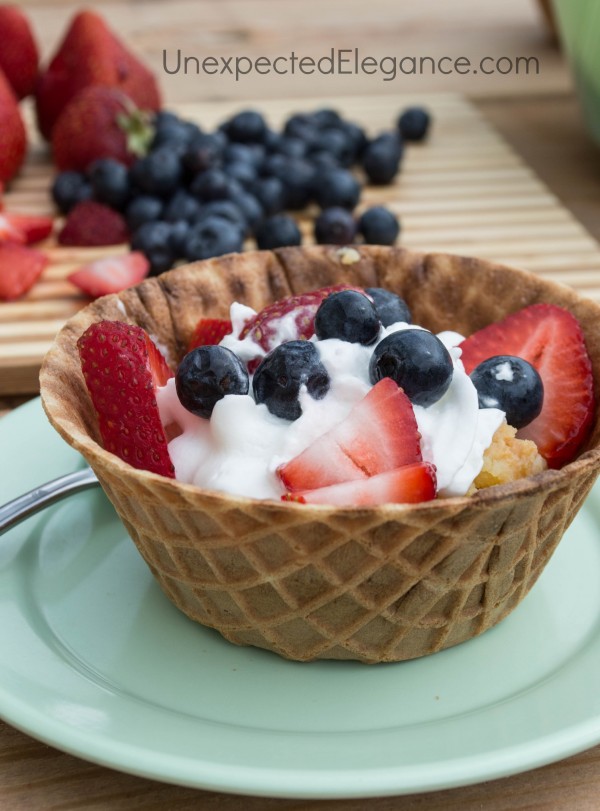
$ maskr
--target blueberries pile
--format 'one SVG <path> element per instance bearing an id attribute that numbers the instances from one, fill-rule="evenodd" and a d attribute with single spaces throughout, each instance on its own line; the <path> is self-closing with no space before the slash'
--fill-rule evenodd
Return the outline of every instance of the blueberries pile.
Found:
<path id="1" fill-rule="evenodd" d="M 319 244 L 349 244 L 359 239 L 370 244 L 394 244 L 401 229 L 395 214 L 380 206 L 369 208 L 358 219 L 352 214 L 361 197 L 362 184 L 354 170 L 359 168 L 366 183 L 390 184 L 400 170 L 405 142 L 424 139 L 430 123 L 429 113 L 420 108 L 410 108 L 401 114 L 394 129 L 369 139 L 361 127 L 342 118 L 335 110 L 325 109 L 292 115 L 279 133 L 270 128 L 261 114 L 253 109 L 238 113 L 210 133 L 166 110 L 156 114 L 154 139 L 150 152 L 128 168 L 109 157 L 95 161 L 85 174 L 69 171 L 56 176 L 51 193 L 60 211 L 66 215 L 81 200 L 94 199 L 122 213 L 131 233 L 131 249 L 143 252 L 149 258 L 153 275 L 169 269 L 179 260 L 194 261 L 242 250 L 245 238 L 253 237 L 261 250 L 301 244 L 302 236 L 295 219 L 286 212 L 302 210 L 314 202 L 321 210 L 314 222 L 314 237 Z"/>
<path id="2" fill-rule="evenodd" d="M 181 404 L 193 413 L 209 419 L 216 402 L 227 394 L 247 394 L 251 385 L 255 401 L 265 404 L 271 413 L 283 419 L 294 421 L 302 415 L 299 397 L 302 386 L 313 399 L 322 399 L 329 390 L 331 381 L 314 342 L 304 340 L 290 340 L 275 347 L 262 359 L 251 380 L 242 362 L 230 350 L 218 345 L 198 347 L 187 354 L 177 370 L 176 387 Z M 391 333 L 377 344 L 370 361 L 369 372 L 371 383 L 375 384 L 384 377 L 390 377 L 400 385 L 413 403 L 426 407 L 440 399 L 448 389 L 453 375 L 453 363 L 448 351 L 438 337 L 420 328 L 407 328 Z M 365 295 L 359 291 L 347 290 L 331 293 L 320 305 L 314 320 L 315 334 L 318 340 L 333 338 L 367 346 L 375 344 L 380 335 L 381 328 L 400 321 L 411 324 L 411 315 L 405 302 L 399 296 L 381 288 L 368 288 Z"/>

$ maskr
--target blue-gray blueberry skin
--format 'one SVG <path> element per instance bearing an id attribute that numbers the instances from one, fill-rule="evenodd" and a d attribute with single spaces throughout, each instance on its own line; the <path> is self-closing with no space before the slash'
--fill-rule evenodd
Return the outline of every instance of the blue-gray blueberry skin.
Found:
<path id="1" fill-rule="evenodd" d="M 249 376 L 245 366 L 235 353 L 224 347 L 216 345 L 196 347 L 184 357 L 178 368 L 175 381 L 177 394 L 182 405 L 193 414 L 208 419 L 218 401 L 228 394 L 247 394 L 249 390 Z"/>
<path id="2" fill-rule="evenodd" d="M 299 418 L 302 412 L 299 400 L 300 388 L 305 385 L 310 396 L 317 400 L 322 399 L 330 389 L 330 379 L 326 369 L 320 360 L 317 348 L 311 341 L 296 340 L 283 343 L 267 354 L 255 372 L 253 379 L 253 391 L 256 402 L 265 404 L 271 413 L 281 418 L 294 421 Z"/>
<path id="3" fill-rule="evenodd" d="M 361 293 L 353 290 L 344 290 L 332 293 L 323 300 L 316 313 L 314 322 L 316 335 L 319 340 L 334 338 L 352 343 L 367 345 L 374 343 L 379 336 L 381 325 L 377 310 L 374 304 L 368 297 Z"/>
<path id="4" fill-rule="evenodd" d="M 491 357 L 479 364 L 471 373 L 470 377 L 477 391 L 480 408 L 497 408 L 505 412 L 508 424 L 518 429 L 526 426 L 539 415 L 543 407 L 544 393 L 543 383 L 536 369 L 524 359 L 514 356 L 503 355 Z"/>
<path id="5" fill-rule="evenodd" d="M 384 377 L 390 377 L 401 387 L 413 404 L 425 407 L 430 406 L 439 400 L 448 390 L 453 376 L 453 364 L 450 354 L 439 338 L 426 330 L 416 329 L 407 329 L 391 333 L 376 346 L 371 359 L 369 368 L 370 380 L 374 384 Z"/>

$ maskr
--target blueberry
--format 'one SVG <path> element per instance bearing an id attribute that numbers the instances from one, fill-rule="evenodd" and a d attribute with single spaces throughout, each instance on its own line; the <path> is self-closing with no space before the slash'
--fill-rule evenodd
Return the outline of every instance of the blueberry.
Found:
<path id="1" fill-rule="evenodd" d="M 118 161 L 111 158 L 103 158 L 93 162 L 88 171 L 94 199 L 117 210 L 122 210 L 130 197 L 129 171 L 127 167 Z"/>
<path id="2" fill-rule="evenodd" d="M 144 193 L 164 197 L 171 195 L 177 190 L 182 180 L 182 167 L 179 155 L 167 147 L 161 148 L 136 161 L 130 171 L 130 176 L 134 185 Z"/>
<path id="3" fill-rule="evenodd" d="M 238 113 L 226 122 L 223 128 L 232 142 L 261 142 L 264 137 L 267 127 L 264 119 L 262 115 L 256 111 L 252 110 L 249 110 Z"/>
<path id="4" fill-rule="evenodd" d="M 335 207 L 340 207 L 353 210 L 359 201 L 361 193 L 361 185 L 351 172 L 346 169 L 339 168 L 328 170 L 316 178 L 314 194 L 316 201 L 323 209 Z"/>
<path id="5" fill-rule="evenodd" d="M 399 170 L 402 152 L 399 142 L 394 138 L 380 136 L 369 143 L 365 149 L 362 158 L 362 166 L 370 182 L 374 184 L 383 185 L 389 184 L 395 177 Z"/>
<path id="6" fill-rule="evenodd" d="M 255 236 L 258 248 L 262 250 L 270 250 L 281 247 L 296 246 L 300 245 L 302 241 L 302 235 L 295 220 L 291 217 L 283 214 L 279 214 L 270 217 L 263 221 L 256 231 Z"/>
<path id="7" fill-rule="evenodd" d="M 211 168 L 197 175 L 192 182 L 190 186 L 190 192 L 196 197 L 202 201 L 207 202 L 220 199 L 231 199 L 234 195 L 243 189 L 235 179 L 228 176 L 222 169 L 216 168 Z"/>
<path id="8" fill-rule="evenodd" d="M 234 179 L 238 182 L 245 188 L 249 188 L 256 179 L 258 174 L 255 166 L 248 162 L 240 161 L 237 161 L 225 164 L 224 169 L 225 172 L 229 177 Z"/>
<path id="9" fill-rule="evenodd" d="M 172 149 L 185 149 L 189 144 L 197 130 L 196 126 L 182 120 L 174 114 L 167 111 L 161 111 L 155 118 L 155 134 L 152 143 L 152 151 L 167 146 Z"/>
<path id="10" fill-rule="evenodd" d="M 430 116 L 427 110 L 419 107 L 412 107 L 407 109 L 399 116 L 398 123 L 398 128 L 403 138 L 409 141 L 421 141 L 426 137 L 430 123 Z"/>
<path id="11" fill-rule="evenodd" d="M 266 150 L 263 144 L 246 144 L 234 142 L 229 144 L 225 150 L 224 157 L 225 163 L 246 163 L 258 169 L 264 160 L 266 154 Z"/>
<path id="12" fill-rule="evenodd" d="M 149 222 L 153 222 L 161 219 L 164 208 L 164 203 L 160 198 L 149 195 L 139 195 L 132 200 L 128 205 L 125 212 L 125 218 L 131 232 L 135 231 L 143 224 Z"/>
<path id="13" fill-rule="evenodd" d="M 185 244 L 191 227 L 189 222 L 182 220 L 171 222 L 171 231 L 169 237 L 169 246 L 173 255 L 177 259 L 181 258 L 185 256 Z"/>
<path id="14" fill-rule="evenodd" d="M 331 169 L 337 169 L 341 168 L 340 163 L 336 157 L 332 153 L 321 150 L 310 153 L 310 159 L 311 163 L 316 171 L 316 182 L 318 182 L 321 172 L 327 171 Z"/>
<path id="15" fill-rule="evenodd" d="M 283 135 L 299 138 L 304 141 L 309 145 L 313 145 L 318 137 L 319 127 L 312 116 L 310 114 L 300 113 L 289 117 L 285 123 L 283 131 Z"/>
<path id="16" fill-rule="evenodd" d="M 264 218 L 264 210 L 257 198 L 247 192 L 242 192 L 235 195 L 235 203 L 239 208 L 244 216 L 248 227 L 249 232 L 253 233 L 257 229 Z"/>
<path id="17" fill-rule="evenodd" d="M 316 219 L 314 225 L 314 231 L 315 239 L 318 244 L 324 244 L 345 245 L 353 242 L 356 232 L 356 222 L 352 214 L 347 209 L 336 207 L 323 210 Z"/>
<path id="18" fill-rule="evenodd" d="M 351 139 L 343 130 L 336 128 L 328 128 L 319 133 L 312 148 L 311 152 L 318 152 L 322 151 L 331 154 L 342 167 L 350 167 L 354 161 L 355 153 L 354 146 Z"/>
<path id="19" fill-rule="evenodd" d="M 332 293 L 323 300 L 319 307 L 315 316 L 315 333 L 319 340 L 335 338 L 352 343 L 367 345 L 374 343 L 379 334 L 381 323 L 375 306 L 369 298 L 360 292 L 352 290 L 345 290 Z"/>
<path id="20" fill-rule="evenodd" d="M 394 332 L 378 343 L 372 355 L 369 368 L 370 380 L 374 384 L 384 377 L 390 377 L 399 385 L 414 404 L 426 407 L 430 406 L 442 397 L 450 385 L 453 374 L 452 360 L 444 344 L 433 333 L 420 329 L 407 329 Z"/>
<path id="21" fill-rule="evenodd" d="M 401 297 L 390 291 L 383 288 L 366 288 L 365 292 L 373 299 L 379 318 L 383 326 L 386 327 L 398 322 L 411 323 L 411 313 L 406 303 Z"/>
<path id="22" fill-rule="evenodd" d="M 287 420 L 295 420 L 301 416 L 302 410 L 298 399 L 301 387 L 305 386 L 310 396 L 315 400 L 323 399 L 330 387 L 329 376 L 319 357 L 318 351 L 314 343 L 303 340 L 296 340 L 282 343 L 266 355 L 257 369 L 253 378 L 253 390 L 256 403 L 264 403 L 272 414 Z"/>
<path id="23" fill-rule="evenodd" d="M 360 159 L 368 143 L 368 139 L 363 129 L 355 123 L 346 121 L 342 121 L 339 126 L 346 136 L 352 145 L 353 151 L 353 163 Z"/>
<path id="24" fill-rule="evenodd" d="M 508 355 L 492 356 L 479 364 L 471 373 L 470 377 L 477 390 L 480 408 L 497 408 L 505 412 L 507 421 L 512 426 L 518 429 L 527 425 L 540 414 L 543 405 L 544 391 L 541 377 L 533 366 L 522 358 Z"/>
<path id="25" fill-rule="evenodd" d="M 342 122 L 342 118 L 337 110 L 330 108 L 322 108 L 315 111 L 312 115 L 312 120 L 318 128 L 323 129 L 333 128 L 338 127 Z"/>
<path id="26" fill-rule="evenodd" d="M 193 177 L 199 173 L 211 168 L 220 166 L 227 143 L 227 138 L 223 133 L 219 133 L 203 134 L 194 139 L 182 156 L 182 164 L 188 175 Z"/>
<path id="27" fill-rule="evenodd" d="M 363 212 L 358 221 L 358 230 L 367 244 L 391 245 L 395 243 L 400 231 L 400 225 L 397 217 L 390 211 L 382 206 L 373 206 Z"/>
<path id="28" fill-rule="evenodd" d="M 90 184 L 83 174 L 75 171 L 68 170 L 60 173 L 56 176 L 53 182 L 51 192 L 53 200 L 61 213 L 66 214 L 78 203 L 90 199 L 92 195 L 92 189 Z"/>
<path id="29" fill-rule="evenodd" d="M 283 158 L 283 162 L 278 165 L 274 173 L 282 181 L 285 192 L 285 208 L 293 210 L 303 209 L 311 200 L 315 175 L 315 170 L 308 160 L 292 158 Z"/>
<path id="30" fill-rule="evenodd" d="M 244 232 L 246 232 L 248 228 L 247 222 L 245 217 L 239 206 L 230 200 L 216 200 L 202 205 L 194 224 L 199 223 L 216 216 L 229 221 Z"/>
<path id="31" fill-rule="evenodd" d="M 307 143 L 300 138 L 292 136 L 282 136 L 279 141 L 275 152 L 291 158 L 305 158 L 308 150 Z"/>
<path id="32" fill-rule="evenodd" d="M 170 222 L 174 222 L 182 220 L 189 222 L 193 222 L 201 211 L 201 203 L 194 197 L 183 190 L 178 190 L 165 205 L 163 216 L 166 221 Z"/>
<path id="33" fill-rule="evenodd" d="M 227 395 L 246 395 L 249 390 L 249 379 L 246 367 L 232 351 L 219 345 L 208 345 L 195 348 L 184 357 L 177 370 L 175 382 L 178 397 L 182 405 L 190 412 L 206 419 L 210 417 L 217 402 Z"/>
<path id="34" fill-rule="evenodd" d="M 269 177 L 259 178 L 254 182 L 250 188 L 250 192 L 254 195 L 263 208 L 264 212 L 267 216 L 279 213 L 285 209 L 285 190 L 282 182 L 278 177 Z"/>
<path id="35" fill-rule="evenodd" d="M 243 230 L 235 224 L 219 216 L 211 216 L 191 227 L 185 243 L 185 257 L 190 261 L 202 260 L 230 253 L 242 251 L 244 237 Z"/>
<path id="36" fill-rule="evenodd" d="M 144 223 L 134 233 L 131 240 L 131 247 L 133 251 L 142 251 L 150 263 L 150 275 L 157 275 L 171 268 L 176 258 L 171 242 L 172 228 L 170 224 L 161 221 Z"/>

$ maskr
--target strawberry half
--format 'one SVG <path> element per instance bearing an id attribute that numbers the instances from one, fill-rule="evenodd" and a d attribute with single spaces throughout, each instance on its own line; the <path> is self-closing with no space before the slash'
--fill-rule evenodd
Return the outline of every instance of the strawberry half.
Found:
<path id="1" fill-rule="evenodd" d="M 281 327 L 281 319 L 289 316 L 289 322 L 283 340 L 288 340 L 309 339 L 314 333 L 314 317 L 323 299 L 333 292 L 347 289 L 360 290 L 350 285 L 341 284 L 291 296 L 270 304 L 246 322 L 240 334 L 240 339 L 250 336 L 254 342 L 258 344 L 268 352 L 282 341 L 282 337 L 278 333 Z"/>
<path id="2" fill-rule="evenodd" d="M 123 255 L 99 259 L 87 264 L 68 276 L 68 280 L 79 288 L 90 297 L 96 297 L 119 292 L 141 281 L 147 276 L 150 267 L 148 259 L 139 251 Z"/>
<path id="3" fill-rule="evenodd" d="M 13 241 L 28 244 L 35 244 L 47 238 L 52 233 L 54 221 L 51 217 L 11 213 L 4 211 L 0 213 L 0 242 L 7 241 Z"/>
<path id="4" fill-rule="evenodd" d="M 16 300 L 27 292 L 34 284 L 48 263 L 47 255 L 39 251 L 14 242 L 0 243 L 0 300 L 7 301 Z"/>
<path id="5" fill-rule="evenodd" d="M 197 323 L 187 348 L 187 353 L 197 347 L 219 344 L 223 337 L 232 332 L 232 324 L 229 319 L 207 318 L 201 318 Z"/>
<path id="6" fill-rule="evenodd" d="M 91 200 L 86 200 L 77 204 L 69 213 L 62 229 L 58 235 L 58 241 L 60 245 L 80 247 L 107 246 L 122 244 L 129 240 L 129 234 L 125 220 L 120 214 L 107 206 Z"/>
<path id="7" fill-rule="evenodd" d="M 355 479 L 364 479 L 402 466 L 421 461 L 420 437 L 411 401 L 391 378 L 382 378 L 352 410 L 346 419 L 317 439 L 300 454 L 279 468 L 277 472 L 284 486 L 291 491 L 311 490 Z"/>
<path id="8" fill-rule="evenodd" d="M 97 415 L 104 448 L 136 468 L 175 478 L 174 468 L 168 452 L 166 434 L 160 419 L 155 393 L 157 387 L 164 385 L 173 374 L 162 355 L 148 335 L 141 327 L 113 321 L 101 321 L 91 325 L 77 341 L 83 374 Z"/>
<path id="9" fill-rule="evenodd" d="M 570 312 L 556 305 L 540 303 L 525 308 L 473 334 L 462 343 L 462 360 L 468 374 L 481 362 L 492 356 L 506 354 L 521 357 L 533 365 L 540 375 L 544 386 L 544 400 L 542 410 L 538 417 L 518 432 L 518 438 L 533 440 L 551 468 L 558 468 L 573 459 L 587 437 L 592 423 L 595 405 L 592 368 L 582 332 L 578 322 Z"/>
<path id="10" fill-rule="evenodd" d="M 436 480 L 435 467 L 429 462 L 419 462 L 363 479 L 343 482 L 320 488 L 282 495 L 282 500 L 308 504 L 324 504 L 338 506 L 374 506 L 386 503 L 418 503 L 434 499 L 436 494 Z"/>

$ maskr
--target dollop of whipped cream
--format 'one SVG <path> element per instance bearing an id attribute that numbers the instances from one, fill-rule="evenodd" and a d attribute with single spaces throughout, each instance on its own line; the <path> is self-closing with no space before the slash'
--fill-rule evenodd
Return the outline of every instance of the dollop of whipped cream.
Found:
<path id="1" fill-rule="evenodd" d="M 320 436 L 343 420 L 371 388 L 368 371 L 371 355 L 378 342 L 396 330 L 421 327 L 399 322 L 381 330 L 377 342 L 368 346 L 332 339 L 314 341 L 331 380 L 330 389 L 322 400 L 314 400 L 304 388 L 300 393 L 301 417 L 291 422 L 271 414 L 266 405 L 256 403 L 251 395 L 228 395 L 218 401 L 209 421 L 191 414 L 179 403 L 173 378 L 156 392 L 162 422 L 166 426 L 176 422 L 182 433 L 169 442 L 169 451 L 178 481 L 239 496 L 279 500 L 285 489 L 276 474 L 277 467 L 295 457 Z M 454 368 L 452 382 L 442 398 L 429 407 L 413 406 L 421 440 L 422 457 L 436 466 L 439 497 L 465 495 L 482 466 L 484 453 L 505 416 L 504 412 L 496 408 L 480 409 L 476 390 L 460 359 L 463 336 L 447 330 L 437 335 L 452 356 Z M 245 361 L 267 353 L 249 337 L 239 338 L 244 324 L 256 311 L 235 302 L 231 307 L 232 333 L 220 342 Z M 278 326 L 277 343 L 293 339 L 293 322 L 284 317 Z"/>

